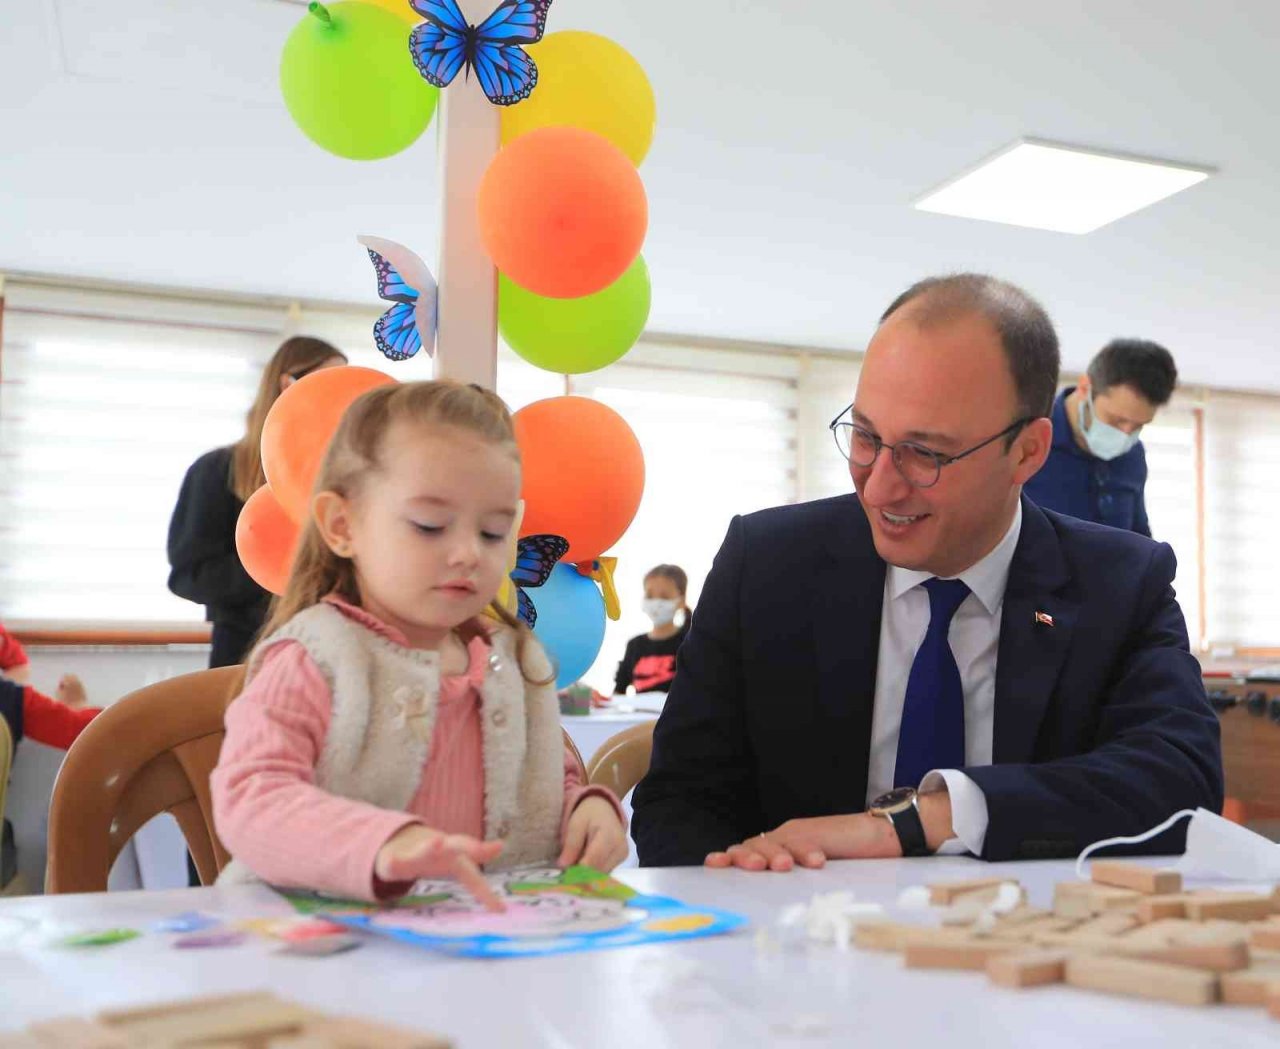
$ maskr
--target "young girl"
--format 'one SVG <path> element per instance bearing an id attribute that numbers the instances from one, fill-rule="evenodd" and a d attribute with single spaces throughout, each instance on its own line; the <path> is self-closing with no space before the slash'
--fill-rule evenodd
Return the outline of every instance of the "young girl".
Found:
<path id="1" fill-rule="evenodd" d="M 226 713 L 226 737 L 212 783 L 216 828 L 236 860 L 224 875 L 231 880 L 245 869 L 268 882 L 369 899 L 403 896 L 418 878 L 457 876 L 480 900 L 496 905 L 477 866 L 499 860 L 501 866 L 584 863 L 608 871 L 628 855 L 620 805 L 608 790 L 583 787 L 576 760 L 563 741 L 551 668 L 532 634 L 494 602 L 505 576 L 520 489 L 520 465 L 510 415 L 496 394 L 447 381 L 386 385 L 365 394 L 349 408 L 327 452 L 289 583 L 249 661 L 247 687 Z M 502 623 L 480 618 L 488 608 Z"/>
<path id="2" fill-rule="evenodd" d="M 644 600 L 642 608 L 653 624 L 653 629 L 648 633 L 634 637 L 628 643 L 616 676 L 614 691 L 616 695 L 626 694 L 628 686 L 634 686 L 636 692 L 669 691 L 674 677 L 678 650 L 688 632 L 692 614 L 687 604 L 687 575 L 677 565 L 661 564 L 652 569 L 644 578 Z"/>

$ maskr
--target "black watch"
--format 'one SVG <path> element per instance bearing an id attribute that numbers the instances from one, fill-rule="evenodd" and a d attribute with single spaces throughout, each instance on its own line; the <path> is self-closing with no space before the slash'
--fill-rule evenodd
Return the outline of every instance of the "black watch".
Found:
<path id="1" fill-rule="evenodd" d="M 870 815 L 887 817 L 897 834 L 904 858 L 931 855 L 917 805 L 917 791 L 910 787 L 899 787 L 885 793 L 872 800 L 868 808 Z"/>

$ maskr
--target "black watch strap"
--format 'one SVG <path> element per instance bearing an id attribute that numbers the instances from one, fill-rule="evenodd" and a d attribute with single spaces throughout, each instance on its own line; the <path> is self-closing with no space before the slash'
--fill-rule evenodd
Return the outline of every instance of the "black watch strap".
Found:
<path id="1" fill-rule="evenodd" d="M 930 855 L 925 833 L 917 808 L 914 803 L 896 812 L 886 815 L 898 836 L 904 857 L 914 857 Z"/>

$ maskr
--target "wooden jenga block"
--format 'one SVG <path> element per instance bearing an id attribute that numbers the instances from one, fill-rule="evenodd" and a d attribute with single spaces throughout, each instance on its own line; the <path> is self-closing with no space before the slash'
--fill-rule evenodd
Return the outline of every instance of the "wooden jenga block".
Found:
<path id="1" fill-rule="evenodd" d="M 1067 952 L 1047 950 L 1011 952 L 992 956 L 987 960 L 986 971 L 992 983 L 1009 988 L 1025 988 L 1064 982 Z"/>
<path id="2" fill-rule="evenodd" d="M 1269 990 L 1273 987 L 1280 987 L 1280 967 L 1255 967 L 1223 974 L 1221 978 L 1221 986 L 1223 1001 L 1232 1004 L 1259 1006 L 1266 1005 Z"/>
<path id="3" fill-rule="evenodd" d="M 1083 922 L 1068 934 L 1084 937 L 1103 936 L 1117 936 L 1133 929 L 1139 925 L 1136 915 L 1114 912 L 1100 915 Z"/>
<path id="4" fill-rule="evenodd" d="M 1090 874 L 1093 883 L 1127 889 L 1150 895 L 1166 895 L 1180 892 L 1182 888 L 1182 876 L 1176 871 L 1159 869 L 1129 862 L 1106 860 L 1096 860 L 1091 863 Z"/>
<path id="5" fill-rule="evenodd" d="M 1262 895 L 1246 893 L 1198 893 L 1187 896 L 1186 913 L 1188 918 L 1194 921 L 1201 921 L 1214 918 L 1245 922 L 1265 919 L 1271 915 L 1271 898 Z"/>
<path id="6" fill-rule="evenodd" d="M 1146 923 L 1175 918 L 1186 918 L 1186 896 L 1180 893 L 1175 895 L 1163 895 L 1147 896 L 1138 902 L 1137 916 L 1141 922 Z"/>
<path id="7" fill-rule="evenodd" d="M 359 1020 L 334 1018 L 317 1021 L 307 1025 L 301 1034 L 271 1041 L 266 1049 L 309 1049 L 313 1046 L 329 1049 L 450 1049 L 451 1042 L 434 1035 L 423 1034 L 381 1024 Z"/>
<path id="8" fill-rule="evenodd" d="M 989 889 L 995 891 L 1001 884 L 1010 879 L 992 878 L 986 878 L 963 881 L 929 884 L 930 902 L 935 905 L 948 905 L 954 902 L 958 897 L 977 891 Z"/>
<path id="9" fill-rule="evenodd" d="M 1067 919 L 1050 917 L 1030 921 L 1009 923 L 999 922 L 990 930 L 977 935 L 994 940 L 1028 943 L 1034 942 L 1042 935 L 1069 932 L 1081 923 L 1076 919 Z"/>
<path id="10" fill-rule="evenodd" d="M 918 927 L 887 921 L 869 921 L 858 923 L 854 929 L 853 943 L 858 948 L 875 951 L 898 952 L 904 950 L 906 934 Z"/>
<path id="11" fill-rule="evenodd" d="M 1244 970 L 1250 966 L 1250 956 L 1247 944 L 1241 939 L 1234 943 L 1212 944 L 1185 944 L 1160 947 L 1131 949 L 1121 944 L 1117 947 L 1120 953 L 1163 963 L 1222 973 Z"/>
<path id="12" fill-rule="evenodd" d="M 990 959 L 999 955 L 1018 950 L 1017 945 L 973 938 L 966 941 L 948 942 L 907 942 L 904 953 L 905 966 L 910 969 L 949 969 L 983 971 Z"/>
<path id="13" fill-rule="evenodd" d="M 1060 917 L 1071 917 L 1086 918 L 1092 915 L 1112 911 L 1129 911 L 1135 913 L 1143 894 L 1132 890 L 1094 884 L 1089 882 L 1062 882 L 1055 885 L 1054 914 Z"/>
<path id="14" fill-rule="evenodd" d="M 1273 920 L 1268 922 L 1254 925 L 1249 928 L 1249 943 L 1252 948 L 1271 950 L 1280 950 L 1280 921 Z"/>
<path id="15" fill-rule="evenodd" d="M 51 1047 L 56 1046 L 62 1049 L 131 1049 L 132 1041 L 123 1034 L 95 1021 L 76 1018 L 63 1018 L 32 1024 L 29 1028 L 30 1034 L 34 1037 L 36 1045 Z"/>
<path id="16" fill-rule="evenodd" d="M 1266 991 L 1266 1002 L 1269 1015 L 1274 1019 L 1280 1020 L 1280 983 L 1268 984 Z"/>
<path id="17" fill-rule="evenodd" d="M 1170 942 L 1174 938 L 1190 931 L 1204 928 L 1200 923 L 1195 923 L 1183 918 L 1167 918 L 1140 925 L 1124 935 L 1125 942 L 1155 946 L 1161 946 Z"/>
<path id="18" fill-rule="evenodd" d="M 1067 958 L 1065 974 L 1066 983 L 1072 986 L 1122 995 L 1160 1000 L 1190 1005 L 1204 1005 L 1217 1001 L 1219 990 L 1218 977 L 1213 973 L 1189 968 L 1109 955 L 1077 955 Z"/>

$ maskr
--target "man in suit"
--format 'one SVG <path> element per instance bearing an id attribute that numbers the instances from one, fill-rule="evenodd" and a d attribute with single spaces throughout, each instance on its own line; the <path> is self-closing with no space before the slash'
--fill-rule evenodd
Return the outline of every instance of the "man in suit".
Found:
<path id="1" fill-rule="evenodd" d="M 1059 359 L 1057 337 L 1044 310 L 1022 290 L 986 276 L 966 274 L 920 282 L 889 306 L 866 352 L 854 403 L 831 425 L 849 461 L 856 494 L 735 517 L 706 582 L 654 740 L 651 770 L 635 791 L 633 831 L 642 865 L 705 864 L 780 871 L 836 859 L 967 851 L 991 861 L 1073 855 L 1094 839 L 1145 831 L 1181 808 L 1221 809 L 1223 786 L 1218 730 L 1171 586 L 1176 564 L 1170 548 L 1144 537 L 1043 511 L 1020 494 L 1049 454 Z M 1153 841 L 1152 851 L 1180 847 L 1176 830 Z"/>

